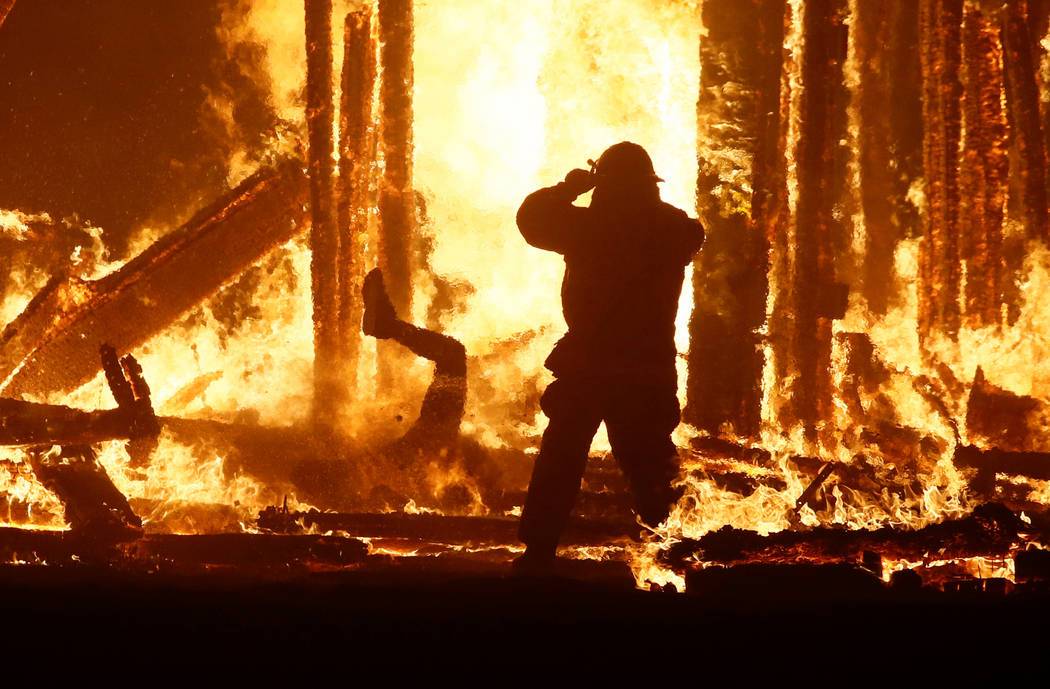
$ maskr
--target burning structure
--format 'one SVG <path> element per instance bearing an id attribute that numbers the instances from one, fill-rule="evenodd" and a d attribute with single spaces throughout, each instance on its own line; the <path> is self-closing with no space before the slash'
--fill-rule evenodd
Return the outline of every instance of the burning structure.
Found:
<path id="1" fill-rule="evenodd" d="M 211 26 L 211 63 L 225 65 L 194 113 L 218 133 L 222 182 L 171 200 L 165 212 L 142 213 L 120 233 L 84 220 L 93 214 L 24 184 L 0 187 L 0 256 L 6 265 L 0 338 L 1 552 L 7 562 L 68 563 L 90 554 L 108 561 L 272 566 L 292 561 L 345 567 L 390 554 L 460 556 L 503 562 L 516 548 L 514 526 L 539 433 L 543 359 L 560 330 L 557 262 L 523 248 L 512 224 L 521 197 L 617 139 L 639 139 L 652 152 L 669 200 L 697 212 L 709 234 L 679 308 L 682 498 L 663 526 L 640 537 L 609 459 L 593 461 L 566 552 L 576 558 L 629 564 L 640 587 L 705 587 L 712 567 L 803 563 L 855 567 L 889 581 L 911 571 L 937 587 L 992 580 L 1005 587 L 1047 576 L 1043 550 L 1050 517 L 1050 371 L 1043 362 L 1050 325 L 1041 295 L 1049 278 L 1046 147 L 1050 138 L 1050 6 L 1034 0 L 687 0 L 645 3 L 555 0 L 533 3 L 413 2 L 409 0 L 201 0 Z M 430 364 L 361 335 L 363 278 L 381 266 L 392 302 L 405 319 L 454 336 L 467 348 L 466 401 L 454 450 L 419 450 L 392 463 L 382 449 L 416 418 Z M 12 84 L 19 54 L 58 10 L 0 0 L 0 62 Z M 20 152 L 54 145 L 33 137 L 13 98 L 3 141 Z M 186 152 L 168 177 L 195 169 Z M 117 410 L 97 413 L 111 393 Z"/>

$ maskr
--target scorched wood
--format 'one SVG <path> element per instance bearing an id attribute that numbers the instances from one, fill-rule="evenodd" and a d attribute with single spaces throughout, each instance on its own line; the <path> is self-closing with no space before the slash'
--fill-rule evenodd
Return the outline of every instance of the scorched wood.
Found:
<path id="1" fill-rule="evenodd" d="M 94 282 L 55 277 L 0 335 L 0 392 L 9 396 L 25 394 L 43 395 L 70 391 L 90 380 L 100 368 L 96 353 L 102 341 L 108 342 L 121 351 L 130 351 L 161 331 L 275 246 L 295 236 L 303 219 L 308 189 L 300 160 L 286 160 L 277 166 L 260 171 L 179 228 L 167 234 L 120 269 Z"/>

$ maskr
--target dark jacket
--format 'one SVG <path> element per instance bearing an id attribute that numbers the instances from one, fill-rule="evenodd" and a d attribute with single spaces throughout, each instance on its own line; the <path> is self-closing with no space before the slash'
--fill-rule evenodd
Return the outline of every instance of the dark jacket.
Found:
<path id="1" fill-rule="evenodd" d="M 701 225 L 681 210 L 659 200 L 644 205 L 602 204 L 583 207 L 572 205 L 576 195 L 563 184 L 536 191 L 525 199 L 517 214 L 517 223 L 525 240 L 534 247 L 563 254 L 566 266 L 562 289 L 563 312 L 569 329 L 547 360 L 547 367 L 556 375 L 628 375 L 661 382 L 674 382 L 676 349 L 674 344 L 675 320 L 685 269 L 705 240 Z"/>

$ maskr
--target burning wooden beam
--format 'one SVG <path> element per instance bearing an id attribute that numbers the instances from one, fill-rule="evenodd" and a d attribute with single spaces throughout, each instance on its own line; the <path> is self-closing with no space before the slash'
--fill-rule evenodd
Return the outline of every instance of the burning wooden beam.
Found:
<path id="1" fill-rule="evenodd" d="M 0 0 L 0 27 L 2 27 L 8 15 L 12 9 L 15 3 L 15 0 Z"/>
<path id="2" fill-rule="evenodd" d="M 840 207 L 845 183 L 848 153 L 845 149 L 847 91 L 843 79 L 843 67 L 847 54 L 848 28 L 846 24 L 847 3 L 843 0 L 819 0 L 805 4 L 803 19 L 803 48 L 801 108 L 796 158 L 798 173 L 798 201 L 796 215 L 795 267 L 791 280 L 795 323 L 790 350 L 799 373 L 791 392 L 793 410 L 811 433 L 820 422 L 830 417 L 832 396 L 831 363 L 832 320 L 835 315 L 822 305 L 834 282 L 837 248 L 845 242 L 846 229 Z"/>
<path id="3" fill-rule="evenodd" d="M 333 430 L 343 393 L 339 354 L 341 350 L 339 327 L 339 230 L 336 210 L 333 130 L 334 124 L 334 99 L 333 94 L 331 0 L 305 0 L 307 65 L 306 108 L 309 142 L 309 161 L 311 200 L 311 273 L 314 339 L 314 389 L 312 415 L 315 426 Z"/>
<path id="4" fill-rule="evenodd" d="M 97 462 L 95 453 L 89 445 L 67 446 L 56 449 L 30 451 L 30 464 L 36 476 L 44 486 L 53 492 L 63 505 L 65 519 L 73 531 L 97 533 L 118 532 L 141 529 L 142 522 L 132 509 L 126 498 L 115 486 L 103 467 Z"/>
<path id="5" fill-rule="evenodd" d="M 960 318 L 958 302 L 960 275 L 958 238 L 959 234 L 959 149 L 961 130 L 961 103 L 963 94 L 960 80 L 962 0 L 920 0 L 920 47 L 923 83 L 924 161 L 927 210 L 920 257 L 919 314 L 919 338 L 927 338 L 937 330 L 954 337 L 958 331 Z"/>
<path id="6" fill-rule="evenodd" d="M 960 177 L 960 207 L 961 252 L 966 272 L 965 289 L 966 321 L 973 326 L 997 325 L 1000 321 L 1002 257 L 1002 231 L 1007 191 L 1008 158 L 1007 123 L 1001 102 L 1003 87 L 1002 49 L 997 24 L 978 6 L 967 3 L 964 14 L 962 36 L 963 81 L 964 85 L 963 118 L 964 135 Z"/>
<path id="7" fill-rule="evenodd" d="M 365 250 L 368 238 L 370 210 L 374 202 L 372 191 L 372 174 L 375 152 L 373 109 L 373 95 L 376 78 L 376 46 L 372 33 L 371 10 L 363 10 L 347 14 L 344 29 L 344 53 L 341 86 L 340 129 L 340 189 L 338 194 L 339 226 L 339 332 L 340 360 L 351 387 L 358 364 L 361 336 L 362 305 L 359 297 L 365 268 Z"/>
<path id="8" fill-rule="evenodd" d="M 463 516 L 432 514 L 383 513 L 379 514 L 322 512 L 318 511 L 294 512 L 272 507 L 260 513 L 258 523 L 261 528 L 277 532 L 296 531 L 305 527 L 328 531 L 342 532 L 353 537 L 372 538 L 391 537 L 454 545 L 466 543 L 481 546 L 512 545 L 518 543 L 518 520 L 513 518 Z M 614 540 L 625 539 L 638 530 L 629 522 L 616 524 L 590 520 L 572 519 L 562 540 L 562 545 L 605 545 Z"/>
<path id="9" fill-rule="evenodd" d="M 854 530 L 838 527 L 823 527 L 802 531 L 785 531 L 764 535 L 727 526 L 695 540 L 687 539 L 673 545 L 660 556 L 663 562 L 673 567 L 686 568 L 694 567 L 696 562 L 731 564 L 751 562 L 776 563 L 824 563 L 855 560 L 866 551 L 897 559 L 921 561 L 936 552 L 938 560 L 983 555 L 1006 555 L 1019 541 L 1019 533 L 1027 528 L 1017 515 L 1001 505 L 991 503 L 977 507 L 970 516 L 927 526 L 916 530 L 905 530 L 889 527 L 872 530 Z"/>
<path id="10" fill-rule="evenodd" d="M 1006 93 L 1014 144 L 1017 148 L 1019 167 L 1017 175 L 1021 189 L 1021 203 L 1027 237 L 1047 242 L 1048 236 L 1047 181 L 1046 151 L 1040 115 L 1040 98 L 1037 77 L 1038 68 L 1034 51 L 1035 41 L 1031 35 L 1028 19 L 1028 3 L 1024 0 L 1002 4 L 1002 37 L 1004 52 L 1003 59 L 1006 77 Z"/>
<path id="11" fill-rule="evenodd" d="M 861 288 L 869 311 L 878 314 L 885 313 L 893 296 L 894 252 L 898 241 L 917 225 L 918 217 L 914 206 L 907 198 L 911 181 L 922 177 L 921 160 L 922 127 L 917 4 L 912 0 L 862 0 L 856 3 L 852 26 L 858 71 L 857 116 L 857 148 L 865 244 L 861 276 Z"/>
<path id="12" fill-rule="evenodd" d="M 272 248 L 296 235 L 303 217 L 308 187 L 299 160 L 287 160 L 275 167 L 264 169 L 200 212 L 180 228 L 170 232 L 118 270 L 94 282 L 61 277 L 51 280 L 16 320 L 7 325 L 0 337 L 0 392 L 9 396 L 25 394 L 43 395 L 69 391 L 89 381 L 101 367 L 96 353 L 104 341 L 121 351 L 131 351 L 206 298 Z"/>
<path id="13" fill-rule="evenodd" d="M 379 261 L 392 302 L 400 314 L 411 314 L 415 200 L 412 177 L 413 80 L 413 0 L 378 0 L 378 28 L 380 45 L 381 77 L 380 103 L 381 121 L 381 152 L 385 167 L 379 190 Z"/>
<path id="14" fill-rule="evenodd" d="M 708 239 L 695 267 L 693 282 L 694 308 L 690 321 L 688 400 L 684 412 L 685 421 L 716 434 L 728 422 L 738 436 L 753 436 L 759 432 L 762 373 L 764 358 L 758 333 L 765 319 L 769 263 L 768 227 L 776 215 L 777 187 L 783 184 L 784 167 L 780 139 L 780 79 L 783 57 L 785 0 L 740 1 L 720 0 L 703 4 L 703 19 L 707 32 L 701 43 L 701 76 L 699 110 L 700 167 L 697 196 Z"/>

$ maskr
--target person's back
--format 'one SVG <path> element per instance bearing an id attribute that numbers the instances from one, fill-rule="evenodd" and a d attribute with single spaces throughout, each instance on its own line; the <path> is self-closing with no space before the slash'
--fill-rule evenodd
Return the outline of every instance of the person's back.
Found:
<path id="1" fill-rule="evenodd" d="M 566 267 L 561 296 L 568 330 L 546 362 L 557 379 L 544 394 L 543 409 L 551 421 L 546 431 L 522 519 L 522 539 L 541 562 L 550 559 L 578 491 L 590 442 L 601 421 L 606 423 L 614 453 L 631 483 L 640 517 L 652 524 L 665 518 L 672 494 L 670 484 L 677 467 L 669 434 L 679 422 L 675 368 L 675 317 L 686 267 L 705 239 L 700 224 L 678 209 L 661 201 L 650 158 L 640 146 L 625 142 L 606 150 L 591 173 L 574 169 L 559 185 L 539 190 L 525 199 L 517 215 L 519 229 L 530 245 L 564 255 Z M 574 199 L 596 186 L 589 208 L 574 206 Z"/>
<path id="2" fill-rule="evenodd" d="M 557 376 L 581 371 L 593 374 L 637 373 L 643 376 L 674 377 L 674 324 L 685 268 L 704 239 L 697 222 L 656 196 L 604 195 L 597 189 L 590 208 L 576 207 L 566 200 L 571 190 L 562 190 L 560 185 L 531 194 L 522 205 L 517 219 L 523 235 L 532 245 L 564 254 L 566 267 L 562 290 L 564 314 L 569 330 L 547 363 Z"/>

